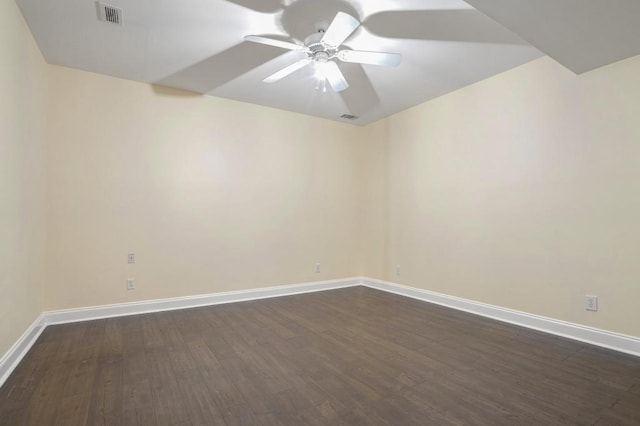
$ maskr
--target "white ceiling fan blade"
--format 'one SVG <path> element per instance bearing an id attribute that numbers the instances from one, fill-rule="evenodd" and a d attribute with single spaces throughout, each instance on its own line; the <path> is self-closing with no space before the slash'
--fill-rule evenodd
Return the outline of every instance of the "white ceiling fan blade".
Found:
<path id="1" fill-rule="evenodd" d="M 327 61 L 325 68 L 325 76 L 332 88 L 335 92 L 339 92 L 344 90 L 348 88 L 349 86 L 344 76 L 336 63 L 332 61 Z"/>
<path id="2" fill-rule="evenodd" d="M 355 30 L 360 25 L 359 21 L 350 15 L 343 12 L 338 12 L 326 31 L 321 41 L 328 45 L 336 47 L 340 46 Z"/>
<path id="3" fill-rule="evenodd" d="M 272 83 L 277 81 L 285 77 L 312 62 L 312 59 L 305 58 L 294 63 L 280 70 L 264 79 L 263 81 L 267 83 Z"/>
<path id="4" fill-rule="evenodd" d="M 396 67 L 402 60 L 402 56 L 396 53 L 376 52 L 349 50 L 343 50 L 338 52 L 337 56 L 341 61 L 355 63 Z"/>
<path id="5" fill-rule="evenodd" d="M 260 36 L 248 35 L 243 38 L 247 41 L 269 45 L 286 49 L 293 50 L 303 50 L 306 48 L 303 46 L 293 43 L 279 40 Z"/>

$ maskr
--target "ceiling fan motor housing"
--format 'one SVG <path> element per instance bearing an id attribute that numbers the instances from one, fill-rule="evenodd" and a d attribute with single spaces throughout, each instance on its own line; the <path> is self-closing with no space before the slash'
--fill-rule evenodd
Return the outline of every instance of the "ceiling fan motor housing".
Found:
<path id="1" fill-rule="evenodd" d="M 329 46 L 322 42 L 322 39 L 324 35 L 324 31 L 319 31 L 312 34 L 305 39 L 305 45 L 308 49 L 310 57 L 314 60 L 320 62 L 325 62 L 332 58 L 335 54 L 337 49 L 335 47 Z"/>

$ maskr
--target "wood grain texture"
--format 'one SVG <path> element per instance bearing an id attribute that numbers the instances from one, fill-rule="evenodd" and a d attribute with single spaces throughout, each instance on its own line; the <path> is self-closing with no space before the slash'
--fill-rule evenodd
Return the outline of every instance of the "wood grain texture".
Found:
<path id="1" fill-rule="evenodd" d="M 0 391 L 0 425 L 321 425 L 528 424 L 640 424 L 640 359 L 635 357 L 368 288 L 352 288 L 207 307 L 52 326 L 47 328 Z"/>

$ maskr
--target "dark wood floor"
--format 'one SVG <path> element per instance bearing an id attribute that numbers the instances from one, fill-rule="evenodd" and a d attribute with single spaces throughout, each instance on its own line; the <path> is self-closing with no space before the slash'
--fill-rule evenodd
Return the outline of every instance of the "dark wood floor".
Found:
<path id="1" fill-rule="evenodd" d="M 185 310 L 125 317 L 48 327 L 18 368 L 0 390 L 0 423 L 4 425 L 104 425 L 237 425 L 337 425 L 486 424 L 490 425 L 561 424 L 640 424 L 640 359 L 364 287 Z"/>

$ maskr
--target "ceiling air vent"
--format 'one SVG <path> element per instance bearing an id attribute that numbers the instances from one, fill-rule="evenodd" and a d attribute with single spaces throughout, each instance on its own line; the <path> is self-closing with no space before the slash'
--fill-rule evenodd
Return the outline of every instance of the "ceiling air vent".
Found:
<path id="1" fill-rule="evenodd" d="M 360 118 L 356 116 L 355 115 L 347 114 L 342 114 L 340 117 L 340 118 L 350 120 L 354 120 Z"/>
<path id="2" fill-rule="evenodd" d="M 100 2 L 96 2 L 96 6 L 99 20 L 107 22 L 113 24 L 121 26 L 123 25 L 123 9 L 104 3 Z"/>

